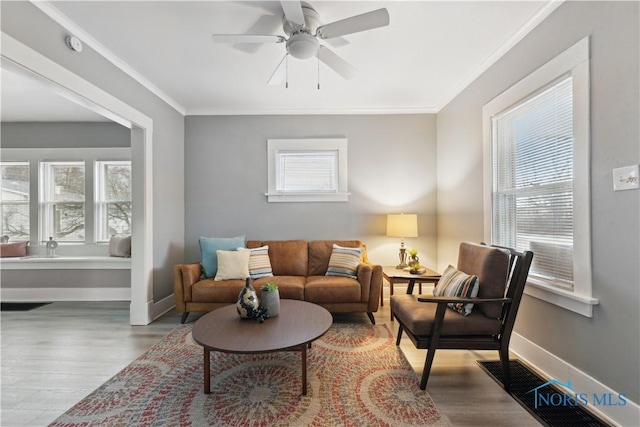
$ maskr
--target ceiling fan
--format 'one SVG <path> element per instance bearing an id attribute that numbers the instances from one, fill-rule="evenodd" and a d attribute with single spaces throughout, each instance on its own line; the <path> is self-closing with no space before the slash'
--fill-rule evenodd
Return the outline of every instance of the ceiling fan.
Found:
<path id="1" fill-rule="evenodd" d="M 357 15 L 331 23 L 322 25 L 318 13 L 309 3 L 297 0 L 280 2 L 283 10 L 282 29 L 287 36 L 268 34 L 212 34 L 215 43 L 247 44 L 284 43 L 286 47 L 286 53 L 269 80 L 268 84 L 280 84 L 283 75 L 282 68 L 289 56 L 299 59 L 307 59 L 315 57 L 346 79 L 354 78 L 356 70 L 332 51 L 320 43 L 321 40 L 337 40 L 346 35 L 369 30 L 389 25 L 389 12 L 384 8 Z"/>

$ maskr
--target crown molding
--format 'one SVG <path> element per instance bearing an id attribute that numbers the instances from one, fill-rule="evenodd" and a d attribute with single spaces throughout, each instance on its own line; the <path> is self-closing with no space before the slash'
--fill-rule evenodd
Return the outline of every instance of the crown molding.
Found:
<path id="1" fill-rule="evenodd" d="M 210 116 L 253 115 L 387 115 L 436 114 L 439 110 L 434 107 L 422 107 L 420 108 L 373 108 L 369 109 L 363 108 L 320 109 L 267 109 L 245 110 L 213 109 L 191 109 L 187 111 L 186 116 Z"/>

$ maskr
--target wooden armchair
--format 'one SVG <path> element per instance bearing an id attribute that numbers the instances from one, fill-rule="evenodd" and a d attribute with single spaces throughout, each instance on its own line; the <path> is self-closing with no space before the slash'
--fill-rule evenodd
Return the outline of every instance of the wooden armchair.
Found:
<path id="1" fill-rule="evenodd" d="M 473 283 L 473 276 L 477 276 L 478 289 L 476 297 L 434 296 L 395 295 L 391 297 L 391 306 L 399 327 L 396 343 L 399 346 L 403 331 L 407 334 L 415 346 L 420 349 L 428 349 L 420 385 L 420 389 L 425 390 L 436 349 L 498 350 L 504 376 L 504 388 L 508 391 L 510 384 L 509 359 L 509 341 L 533 256 L 533 252 L 527 251 L 520 253 L 508 248 L 470 243 L 464 242 L 460 246 L 457 271 L 468 274 L 466 284 Z M 450 307 L 458 308 L 472 302 L 473 308 L 466 317 Z M 468 295 L 466 286 L 464 291 L 463 295 Z M 444 272 L 441 281 L 446 277 Z"/>

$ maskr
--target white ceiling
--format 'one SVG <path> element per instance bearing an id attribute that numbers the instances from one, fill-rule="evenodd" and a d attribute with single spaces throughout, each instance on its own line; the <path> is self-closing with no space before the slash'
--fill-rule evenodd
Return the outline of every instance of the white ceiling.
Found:
<path id="1" fill-rule="evenodd" d="M 268 79 L 286 52 L 283 44 L 263 45 L 256 53 L 247 53 L 233 46 L 213 43 L 211 34 L 241 34 L 249 32 L 258 21 L 277 25 L 283 15 L 279 1 L 56 1 L 49 3 L 34 3 L 88 45 L 102 53 L 185 115 L 218 114 L 381 113 L 431 113 L 439 110 L 554 9 L 559 2 L 545 1 L 390 1 L 382 2 L 348 1 L 310 1 L 324 24 L 383 7 L 387 8 L 390 16 L 390 26 L 346 36 L 348 46 L 336 47 L 323 43 L 359 71 L 353 80 L 345 80 L 320 63 L 320 87 L 318 91 L 318 65 L 316 59 L 289 61 L 289 87 L 266 85 Z M 284 35 L 281 24 L 274 33 Z"/>

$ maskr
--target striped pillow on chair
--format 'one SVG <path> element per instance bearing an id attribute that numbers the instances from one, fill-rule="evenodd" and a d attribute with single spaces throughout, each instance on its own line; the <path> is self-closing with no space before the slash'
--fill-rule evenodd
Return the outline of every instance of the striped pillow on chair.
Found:
<path id="1" fill-rule="evenodd" d="M 473 298 L 477 296 L 479 288 L 477 276 L 466 274 L 449 265 L 442 274 L 440 279 L 434 288 L 433 292 L 434 296 L 462 297 L 463 298 Z M 448 306 L 455 311 L 465 316 L 470 314 L 474 304 L 472 303 L 449 303 Z"/>

